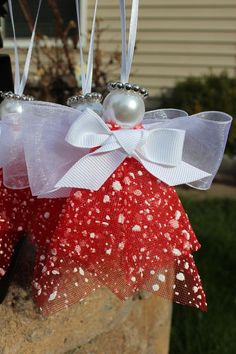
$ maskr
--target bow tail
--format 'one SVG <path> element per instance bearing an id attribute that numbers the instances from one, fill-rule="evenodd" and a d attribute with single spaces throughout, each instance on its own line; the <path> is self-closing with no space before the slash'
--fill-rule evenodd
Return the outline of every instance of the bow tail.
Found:
<path id="1" fill-rule="evenodd" d="M 153 175 L 170 186 L 172 186 L 189 183 L 194 181 L 201 180 L 206 177 L 210 177 L 210 174 L 187 163 L 182 161 L 175 167 L 166 166 L 150 162 L 144 159 L 137 155 L 136 156 L 137 160 L 141 162 L 144 167 Z"/>
<path id="2" fill-rule="evenodd" d="M 55 188 L 80 188 L 94 190 L 99 190 L 100 188 L 125 159 L 127 156 L 125 153 L 119 150 L 115 150 L 113 151 L 109 151 L 102 154 L 96 152 L 85 156 L 76 163 L 74 165 L 56 184 Z"/>
<path id="3" fill-rule="evenodd" d="M 62 198 L 66 198 L 70 195 L 71 189 L 72 188 L 55 188 L 51 190 L 44 193 L 42 193 L 38 195 L 38 199 L 42 199 L 47 198 L 51 199 Z"/>

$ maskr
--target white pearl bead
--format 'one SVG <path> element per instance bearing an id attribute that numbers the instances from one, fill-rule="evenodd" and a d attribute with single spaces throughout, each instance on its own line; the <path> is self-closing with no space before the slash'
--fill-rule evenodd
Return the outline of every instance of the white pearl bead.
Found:
<path id="1" fill-rule="evenodd" d="M 22 105 L 22 103 L 18 100 L 13 99 L 9 99 L 5 98 L 3 102 L 1 103 L 0 108 L 0 114 L 1 118 L 5 115 L 3 114 L 16 113 L 21 114 L 23 110 Z"/>
<path id="2" fill-rule="evenodd" d="M 99 102 L 87 102 L 83 103 L 79 102 L 73 102 L 72 104 L 71 102 L 71 107 L 77 110 L 82 113 L 84 111 L 88 108 L 92 110 L 98 114 L 100 116 L 102 116 L 103 111 L 103 107 L 101 103 Z"/>
<path id="3" fill-rule="evenodd" d="M 121 91 L 115 90 L 108 94 L 105 99 L 103 104 L 104 110 L 103 116 L 106 121 L 111 121 L 116 123 L 123 127 L 128 127 L 126 128 L 132 127 L 140 123 L 143 119 L 145 111 L 145 106 L 142 97 L 138 94 L 133 92 Z"/>

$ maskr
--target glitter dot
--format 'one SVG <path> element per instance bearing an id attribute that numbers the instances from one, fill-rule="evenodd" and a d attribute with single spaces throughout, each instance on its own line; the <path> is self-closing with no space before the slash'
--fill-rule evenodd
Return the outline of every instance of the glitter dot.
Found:
<path id="1" fill-rule="evenodd" d="M 159 273 L 158 278 L 161 282 L 165 282 L 166 277 L 165 276 L 164 274 L 160 274 Z"/>
<path id="2" fill-rule="evenodd" d="M 50 215 L 50 213 L 49 212 L 45 212 L 44 214 L 44 218 L 47 219 L 49 219 Z"/>
<path id="3" fill-rule="evenodd" d="M 82 194 L 81 191 L 76 191 L 74 194 L 75 198 L 77 199 L 81 199 L 82 198 Z"/>
<path id="4" fill-rule="evenodd" d="M 188 241 L 190 238 L 190 234 L 185 230 L 183 230 L 182 233 L 186 238 Z"/>
<path id="5" fill-rule="evenodd" d="M 48 301 L 52 301 L 55 300 L 56 296 L 57 298 L 57 291 L 53 291 L 55 292 L 51 293 L 48 299 Z"/>
<path id="6" fill-rule="evenodd" d="M 185 279 L 185 278 L 184 274 L 180 272 L 180 274 L 179 272 L 176 276 L 176 279 L 180 281 L 184 281 Z"/>
<path id="7" fill-rule="evenodd" d="M 152 221 L 153 220 L 153 216 L 152 215 L 148 215 L 147 218 L 148 221 Z"/>
<path id="8" fill-rule="evenodd" d="M 169 222 L 171 226 L 175 229 L 177 229 L 179 226 L 179 224 L 177 220 L 171 219 L 173 220 L 169 220 L 171 221 Z"/>
<path id="9" fill-rule="evenodd" d="M 142 194 L 142 191 L 137 189 L 137 190 L 134 191 L 134 195 L 139 196 L 143 195 Z"/>
<path id="10" fill-rule="evenodd" d="M 180 250 L 176 248 L 175 247 L 172 251 L 172 253 L 176 256 L 181 256 L 181 254 L 182 254 Z"/>
<path id="11" fill-rule="evenodd" d="M 198 288 L 199 287 L 195 286 L 193 288 L 194 293 L 197 293 L 198 292 Z"/>
<path id="12" fill-rule="evenodd" d="M 82 248 L 78 245 L 76 245 L 75 250 L 78 255 L 80 255 L 81 249 Z"/>
<path id="13" fill-rule="evenodd" d="M 125 245 L 124 242 L 120 242 L 118 246 L 120 250 L 123 250 Z"/>
<path id="14" fill-rule="evenodd" d="M 79 271 L 80 275 L 84 276 L 85 274 L 84 270 L 80 267 L 79 266 Z"/>
<path id="15" fill-rule="evenodd" d="M 57 251 L 54 247 L 51 251 L 51 254 L 55 256 L 57 255 Z"/>
<path id="16" fill-rule="evenodd" d="M 140 232 L 141 231 L 141 227 L 138 225 L 134 225 L 132 229 L 132 231 L 136 232 Z"/>
<path id="17" fill-rule="evenodd" d="M 164 236 L 167 240 L 171 241 L 171 238 L 169 233 L 165 233 Z"/>
<path id="18" fill-rule="evenodd" d="M 105 195 L 103 199 L 104 204 L 105 203 L 109 203 L 110 202 L 110 198 L 109 195 Z"/>
<path id="19" fill-rule="evenodd" d="M 181 216 L 181 212 L 178 210 L 176 210 L 175 215 L 175 219 L 178 220 L 179 220 Z"/>
<path id="20" fill-rule="evenodd" d="M 124 182 L 126 185 L 130 185 L 131 183 L 130 178 L 128 177 L 126 177 L 124 178 Z"/>
<path id="21" fill-rule="evenodd" d="M 112 187 L 114 191 L 121 191 L 122 189 L 121 183 L 119 181 L 115 181 L 112 183 Z"/>
<path id="22" fill-rule="evenodd" d="M 125 218 L 123 214 L 119 214 L 118 221 L 119 222 L 117 223 L 124 224 Z"/>
<path id="23" fill-rule="evenodd" d="M 187 262 L 185 262 L 184 267 L 185 269 L 189 269 L 189 263 Z"/>
<path id="24" fill-rule="evenodd" d="M 160 288 L 158 284 L 154 284 L 152 287 L 153 291 L 155 291 L 155 292 L 159 290 L 159 288 Z"/>

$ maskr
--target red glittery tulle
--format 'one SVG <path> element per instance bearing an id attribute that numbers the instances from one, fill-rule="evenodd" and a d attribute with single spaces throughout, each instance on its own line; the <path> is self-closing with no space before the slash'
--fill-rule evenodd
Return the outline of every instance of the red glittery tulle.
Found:
<path id="1" fill-rule="evenodd" d="M 45 253 L 49 243 L 58 222 L 58 218 L 65 200 L 61 199 L 39 199 L 32 197 L 30 189 L 15 190 L 4 188 L 2 180 L 2 172 L 0 169 L 0 279 L 4 276 L 11 262 L 11 260 L 15 247 L 22 235 L 28 235 L 36 247 L 36 263 L 35 272 L 40 271 L 40 262 L 39 257 L 44 251 Z"/>
<path id="2" fill-rule="evenodd" d="M 83 299 L 100 286 L 106 286 L 121 299 L 126 299 L 141 290 L 151 292 L 179 303 L 194 306 L 206 311 L 206 301 L 200 278 L 192 255 L 200 246 L 191 227 L 187 216 L 174 189 L 154 178 L 134 158 L 127 158 L 114 173 L 97 192 L 82 189 L 73 191 L 64 208 L 56 231 L 50 243 L 50 254 L 41 253 L 40 257 L 41 261 L 34 283 L 33 291 L 38 304 L 43 310 L 45 314 L 53 312 Z"/>

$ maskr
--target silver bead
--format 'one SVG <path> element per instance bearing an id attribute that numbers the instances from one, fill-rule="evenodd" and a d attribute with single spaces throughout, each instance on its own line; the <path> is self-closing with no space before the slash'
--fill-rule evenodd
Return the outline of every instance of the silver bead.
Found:
<path id="1" fill-rule="evenodd" d="M 124 85 L 122 82 L 117 82 L 116 85 L 117 88 L 120 89 L 124 89 L 125 86 Z"/>
<path id="2" fill-rule="evenodd" d="M 145 111 L 145 106 L 142 98 L 140 95 L 133 92 L 121 91 L 114 91 L 109 93 L 105 99 L 103 104 L 104 110 L 103 116 L 106 121 L 111 121 L 118 124 L 123 127 L 129 128 L 135 126 L 141 122 L 143 118 Z"/>
<path id="3" fill-rule="evenodd" d="M 132 90 L 132 85 L 130 83 L 126 83 L 125 85 L 125 89 L 129 91 Z"/>
<path id="4" fill-rule="evenodd" d="M 84 99 L 85 97 L 85 101 L 90 102 L 93 100 L 93 96 L 92 93 L 87 93 L 86 95 L 85 93 Z"/>
<path id="5" fill-rule="evenodd" d="M 147 93 L 147 90 L 144 88 L 140 88 L 140 93 L 143 95 Z"/>
<path id="6" fill-rule="evenodd" d="M 116 82 L 111 81 L 111 82 L 108 83 L 107 88 L 110 92 L 111 91 L 115 89 L 116 87 Z"/>
<path id="7" fill-rule="evenodd" d="M 138 85 L 134 84 L 132 86 L 133 91 L 138 92 L 139 92 L 140 88 Z"/>
<path id="8" fill-rule="evenodd" d="M 73 102 L 70 100 L 69 104 L 67 103 L 69 106 L 75 109 L 81 113 L 85 111 L 88 108 L 92 110 L 98 114 L 100 116 L 102 116 L 103 111 L 103 107 L 101 103 L 98 101 L 92 101 L 88 100 L 80 101 L 82 100 L 77 100 Z"/>

